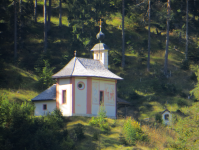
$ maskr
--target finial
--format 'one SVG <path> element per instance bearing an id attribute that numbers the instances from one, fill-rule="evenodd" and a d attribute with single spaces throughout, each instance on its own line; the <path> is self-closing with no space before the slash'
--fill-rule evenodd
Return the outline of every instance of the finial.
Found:
<path id="1" fill-rule="evenodd" d="M 101 30 L 102 24 L 101 24 L 103 21 L 102 22 L 100 18 L 99 24 L 100 22 L 100 27 L 99 25 L 100 28 L 100 32 Z"/>
<path id="2" fill-rule="evenodd" d="M 77 51 L 75 49 L 74 53 L 74 57 L 76 57 L 76 53 Z"/>

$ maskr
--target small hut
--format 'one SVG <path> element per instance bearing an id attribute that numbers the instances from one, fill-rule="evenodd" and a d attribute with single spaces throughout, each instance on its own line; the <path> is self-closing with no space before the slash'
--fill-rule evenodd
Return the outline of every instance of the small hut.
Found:
<path id="1" fill-rule="evenodd" d="M 172 114 L 171 113 L 168 109 L 165 109 L 162 113 L 162 119 L 164 124 L 167 125 L 171 125 Z"/>

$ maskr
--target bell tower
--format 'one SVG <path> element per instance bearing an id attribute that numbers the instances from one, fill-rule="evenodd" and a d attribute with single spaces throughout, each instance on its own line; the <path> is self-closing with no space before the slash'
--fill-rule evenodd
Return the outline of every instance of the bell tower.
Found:
<path id="1" fill-rule="evenodd" d="M 102 26 L 101 25 L 102 22 L 100 18 L 100 24 L 99 28 L 100 26 L 100 30 L 99 32 L 96 36 L 96 37 L 99 41 L 99 43 L 95 44 L 93 48 L 90 50 L 94 52 L 93 54 L 93 58 L 94 60 L 98 60 L 102 63 L 104 64 L 105 68 L 109 69 L 108 68 L 108 51 L 109 49 L 107 45 L 103 43 L 101 43 L 101 41 L 105 36 L 105 35 L 101 30 Z"/>

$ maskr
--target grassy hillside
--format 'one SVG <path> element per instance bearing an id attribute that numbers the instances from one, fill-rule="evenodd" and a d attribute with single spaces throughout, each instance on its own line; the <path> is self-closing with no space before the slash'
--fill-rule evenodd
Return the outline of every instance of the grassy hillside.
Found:
<path id="1" fill-rule="evenodd" d="M 126 66 L 121 69 L 121 50 L 122 46 L 121 33 L 121 13 L 114 13 L 109 16 L 103 16 L 104 21 L 102 29 L 106 37 L 102 42 L 106 43 L 111 50 L 109 52 L 109 69 L 125 79 L 117 83 L 118 96 L 130 102 L 132 105 L 127 107 L 127 116 L 130 116 L 141 123 L 141 127 L 144 133 L 149 137 L 149 141 L 145 142 L 136 142 L 136 146 L 129 145 L 125 145 L 121 139 L 122 128 L 125 121 L 125 108 L 121 106 L 118 107 L 118 120 L 107 119 L 111 128 L 108 133 L 103 133 L 99 128 L 88 125 L 90 118 L 82 117 L 70 117 L 67 126 L 68 131 L 72 132 L 75 124 L 81 123 L 85 128 L 85 139 L 76 142 L 77 149 L 159 149 L 180 148 L 181 142 L 190 149 L 192 145 L 198 146 L 198 132 L 194 131 L 198 120 L 196 112 L 198 104 L 195 99 L 189 92 L 193 89 L 197 82 L 195 74 L 198 68 L 195 60 L 189 61 L 189 68 L 184 68 L 183 64 L 185 47 L 185 38 L 183 29 L 177 29 L 170 32 L 169 54 L 168 69 L 169 75 L 165 76 L 163 72 L 166 33 L 165 30 L 158 28 L 159 35 L 156 31 L 157 23 L 153 22 L 151 29 L 151 58 L 150 63 L 151 65 L 150 72 L 146 72 L 148 35 L 147 26 L 141 26 L 128 17 L 125 18 L 125 38 L 126 42 L 125 49 Z M 13 43 L 3 43 L 3 47 L 7 50 L 1 53 L 7 57 L 2 64 L 0 76 L 0 95 L 6 95 L 10 101 L 22 102 L 27 101 L 39 94 L 41 90 L 38 85 L 39 77 L 35 75 L 35 67 L 42 68 L 44 59 L 49 61 L 51 68 L 54 67 L 53 73 L 55 73 L 63 67 L 73 56 L 73 52 L 77 49 L 77 57 L 90 58 L 90 50 L 95 44 L 99 42 L 95 37 L 99 30 L 97 22 L 92 18 L 87 22 L 83 23 L 84 27 L 75 19 L 71 21 L 68 17 L 67 5 L 63 4 L 62 28 L 59 27 L 58 10 L 57 5 L 53 6 L 51 21 L 51 27 L 48 33 L 48 47 L 46 55 L 43 52 L 43 19 L 42 8 L 43 2 L 38 1 L 38 22 L 36 23 L 31 20 L 26 25 L 26 37 L 24 40 L 24 48 L 19 50 L 19 54 L 18 61 L 14 64 L 12 64 L 11 54 L 13 53 Z M 155 116 L 167 108 L 173 113 L 173 123 L 171 127 L 156 124 Z M 192 32 L 190 38 L 189 52 L 195 52 L 198 44 L 197 35 Z M 179 32 L 183 32 L 181 42 L 179 39 Z M 194 125 L 193 130 L 190 124 L 185 124 L 191 121 Z M 189 127 L 186 132 L 181 129 L 187 126 Z M 99 134 L 99 138 L 95 140 L 95 133 Z M 188 134 L 188 139 L 181 138 Z M 147 118 L 149 118 L 148 122 L 143 121 Z M 92 24 L 92 29 L 88 25 Z"/>

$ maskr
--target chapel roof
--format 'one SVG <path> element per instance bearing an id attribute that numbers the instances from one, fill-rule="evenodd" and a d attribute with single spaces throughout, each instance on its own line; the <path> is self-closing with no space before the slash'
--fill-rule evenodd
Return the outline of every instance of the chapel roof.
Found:
<path id="1" fill-rule="evenodd" d="M 104 67 L 104 65 L 98 60 L 83 58 L 77 57 L 73 57 L 70 62 L 62 69 L 51 77 L 53 78 L 57 78 L 74 77 L 94 77 L 107 78 L 111 79 L 122 80 L 122 78 L 113 73 Z"/>
<path id="2" fill-rule="evenodd" d="M 42 101 L 49 100 L 56 100 L 56 84 L 54 84 L 47 89 L 41 93 L 37 96 L 32 99 L 32 101 L 40 101 L 44 100 Z"/>

